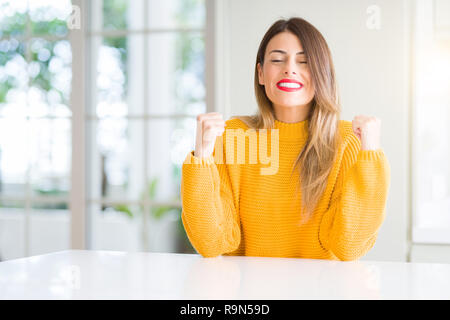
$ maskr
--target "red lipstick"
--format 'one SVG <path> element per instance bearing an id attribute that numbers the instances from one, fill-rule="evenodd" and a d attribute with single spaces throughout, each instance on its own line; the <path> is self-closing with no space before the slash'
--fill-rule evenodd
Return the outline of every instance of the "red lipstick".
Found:
<path id="1" fill-rule="evenodd" d="M 290 79 L 286 78 L 281 80 L 277 83 L 278 90 L 279 89 L 288 92 L 294 92 L 302 89 L 304 85 L 300 82 L 293 79 Z"/>

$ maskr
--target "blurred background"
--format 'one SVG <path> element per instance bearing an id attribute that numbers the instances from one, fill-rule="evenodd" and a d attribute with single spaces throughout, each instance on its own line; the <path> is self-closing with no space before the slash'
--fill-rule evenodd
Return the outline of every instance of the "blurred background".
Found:
<path id="1" fill-rule="evenodd" d="M 358 114 L 374 115 L 382 119 L 382 145 L 391 165 L 391 184 L 385 220 L 375 246 L 363 260 L 450 262 L 450 132 L 448 124 L 450 117 L 450 0 L 322 0 L 318 1 L 290 0 L 17 0 L 0 0 L 0 261 L 70 249 L 195 253 L 186 236 L 180 220 L 181 206 L 180 195 L 181 163 L 194 147 L 196 114 L 217 111 L 226 117 L 254 113 L 257 107 L 253 92 L 253 77 L 256 54 L 262 36 L 276 19 L 301 16 L 318 28 L 327 40 L 333 55 L 342 99 L 343 113 L 341 118 L 350 121 Z"/>

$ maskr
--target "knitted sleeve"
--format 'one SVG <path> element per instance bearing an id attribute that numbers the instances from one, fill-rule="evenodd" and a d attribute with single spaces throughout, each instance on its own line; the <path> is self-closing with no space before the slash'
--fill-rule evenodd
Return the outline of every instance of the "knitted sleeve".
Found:
<path id="1" fill-rule="evenodd" d="M 377 237 L 378 231 L 385 217 L 385 208 L 390 182 L 390 167 L 387 159 L 382 149 L 374 150 L 361 150 L 359 139 L 354 135 L 350 135 L 347 145 L 344 151 L 340 169 L 329 207 L 321 222 L 319 232 L 319 240 L 324 249 L 329 250 L 340 260 L 353 260 L 358 259 L 367 253 L 373 246 Z"/>
<path id="2" fill-rule="evenodd" d="M 199 158 L 195 157 L 193 151 L 188 154 L 182 166 L 181 192 L 182 204 L 182 221 L 188 237 L 191 243 L 198 253 L 205 257 L 213 257 L 233 251 L 239 247 L 241 237 L 240 222 L 238 213 L 233 196 L 232 187 L 227 165 L 215 163 L 214 156 L 217 150 L 223 151 L 217 147 L 222 140 L 219 136 L 216 141 L 214 154 L 206 158 Z"/>

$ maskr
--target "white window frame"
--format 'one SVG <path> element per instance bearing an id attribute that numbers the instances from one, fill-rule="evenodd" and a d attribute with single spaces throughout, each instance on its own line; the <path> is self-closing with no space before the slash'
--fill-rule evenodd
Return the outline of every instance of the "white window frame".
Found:
<path id="1" fill-rule="evenodd" d="M 72 249 L 86 249 L 85 236 L 86 207 L 85 202 L 86 193 L 85 188 L 86 182 L 85 178 L 86 174 L 85 151 L 86 147 L 85 140 L 85 123 L 86 81 L 82 81 L 86 78 L 85 72 L 87 64 L 86 61 L 86 41 L 85 37 L 87 24 L 87 5 L 86 0 L 72 0 L 72 5 L 80 7 L 80 29 L 74 29 L 70 31 L 70 38 L 72 50 L 72 90 L 70 103 L 72 112 L 72 152 L 71 175 L 71 184 L 70 201 L 69 205 L 71 218 L 70 228 L 71 232 L 70 241 Z"/>

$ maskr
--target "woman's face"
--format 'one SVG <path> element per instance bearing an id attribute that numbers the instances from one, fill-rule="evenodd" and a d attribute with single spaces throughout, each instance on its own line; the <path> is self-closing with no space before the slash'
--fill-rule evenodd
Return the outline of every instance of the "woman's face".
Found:
<path id="1" fill-rule="evenodd" d="M 314 86 L 312 82 L 310 72 L 303 50 L 300 40 L 292 32 L 281 32 L 272 38 L 269 42 L 266 49 L 263 67 L 258 63 L 259 84 L 264 85 L 266 94 L 273 104 L 275 108 L 284 107 L 292 108 L 305 106 L 309 104 L 314 97 Z M 294 81 L 290 83 L 282 83 L 285 78 Z"/>

